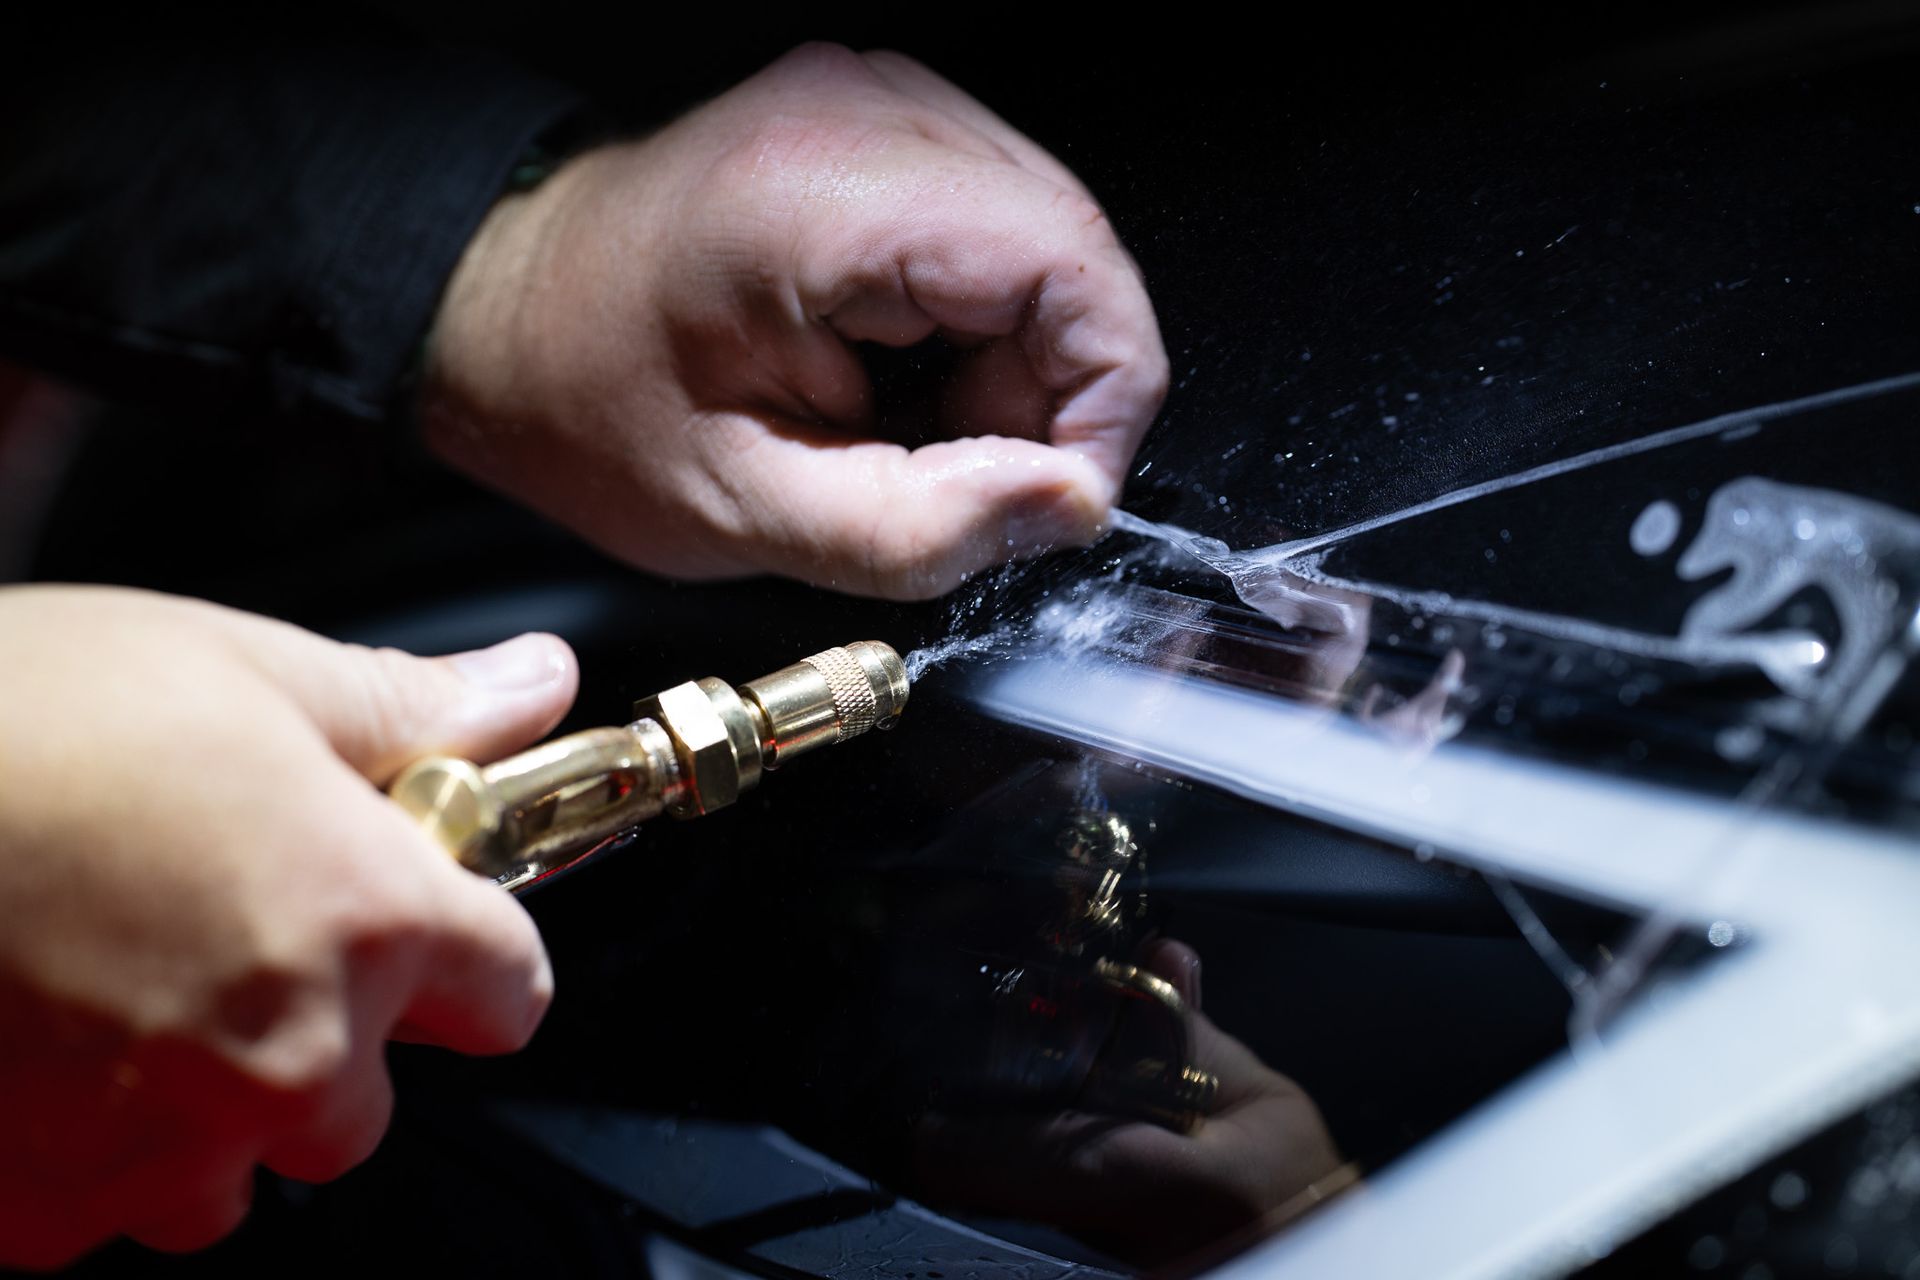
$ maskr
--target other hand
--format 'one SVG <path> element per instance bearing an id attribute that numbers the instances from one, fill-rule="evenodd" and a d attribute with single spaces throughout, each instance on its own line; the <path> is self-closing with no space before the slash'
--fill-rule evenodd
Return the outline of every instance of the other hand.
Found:
<path id="1" fill-rule="evenodd" d="M 1167 362 L 1141 276 L 1090 193 L 1063 165 L 949 82 L 904 56 L 809 45 L 643 141 L 602 147 L 577 158 L 532 192 L 502 200 L 471 244 L 447 291 L 430 345 L 424 414 L 429 440 L 459 467 L 563 521 L 629 562 L 678 576 L 719 577 L 773 571 L 854 592 L 905 598 L 937 596 L 987 565 L 1096 537 L 1167 383 Z M 947 440 L 912 449 L 875 437 L 873 389 L 852 344 L 910 345 L 937 333 L 970 350 L 944 397 Z"/>

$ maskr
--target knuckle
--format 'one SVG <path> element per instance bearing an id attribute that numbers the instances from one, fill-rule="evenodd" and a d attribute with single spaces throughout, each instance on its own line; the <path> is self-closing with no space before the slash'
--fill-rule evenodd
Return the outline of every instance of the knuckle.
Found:
<path id="1" fill-rule="evenodd" d="M 394 741 L 430 714 L 438 689 L 425 673 L 434 670 L 412 655 L 391 646 L 368 650 L 368 684 L 376 715 L 384 714 L 388 722 L 385 726 L 394 736 Z"/>
<path id="2" fill-rule="evenodd" d="M 1108 229 L 1107 214 L 1097 201 L 1083 191 L 1063 188 L 1055 192 L 1050 206 L 1052 214 L 1063 224 L 1079 232 Z"/>
<path id="3" fill-rule="evenodd" d="M 376 1151 L 391 1124 L 395 1103 L 390 1078 L 383 1067 L 375 1067 L 372 1079 L 358 1110 L 339 1125 L 327 1144 L 331 1149 L 322 1171 L 327 1178 L 337 1177 L 362 1164 Z"/>
<path id="4" fill-rule="evenodd" d="M 1170 388 L 1170 363 L 1165 351 L 1157 345 L 1138 360 L 1139 376 L 1141 380 L 1143 396 L 1152 400 L 1156 404 L 1164 400 Z"/>
<path id="5" fill-rule="evenodd" d="M 342 996 L 338 973 L 325 972 L 330 965 L 324 956 L 318 963 L 304 965 L 264 963 L 220 989 L 211 1010 L 215 1049 L 227 1071 L 209 1075 L 208 1102 L 240 1112 L 257 1111 L 266 1117 L 282 1118 L 310 1110 L 348 1069 L 352 1048 L 352 1010 Z M 231 1074 L 235 1088 L 230 1096 L 213 1089 L 214 1076 Z"/>
<path id="6" fill-rule="evenodd" d="M 521 1022 L 516 1026 L 504 1030 L 499 1047 L 502 1053 L 516 1053 L 526 1048 L 531 1042 L 543 1021 L 551 1001 L 552 993 L 550 984 L 544 991 L 528 993 Z"/>
<path id="7" fill-rule="evenodd" d="M 336 1179 L 368 1160 L 378 1148 L 392 1121 L 394 1097 L 391 1079 L 383 1065 L 375 1061 L 366 1066 L 364 1076 L 343 1086 L 335 1096 L 349 1100 L 349 1105 L 338 1106 L 298 1128 L 262 1154 L 264 1163 L 277 1172 L 300 1181 L 319 1183 Z"/>
<path id="8" fill-rule="evenodd" d="M 274 1112 L 302 1113 L 317 1106 L 346 1070 L 351 1058 L 352 1042 L 344 1016 L 314 1016 L 295 1020 L 257 1045 L 247 1056 L 247 1071 L 252 1082 Z"/>
<path id="9" fill-rule="evenodd" d="M 42 1215 L 30 1222 L 24 1214 L 0 1216 L 0 1267 L 33 1272 L 64 1270 L 113 1237 L 111 1226 L 76 1227 L 60 1220 L 61 1215 Z"/>
<path id="10" fill-rule="evenodd" d="M 830 41 L 808 41 L 797 46 L 784 55 L 773 65 L 777 68 L 822 76 L 840 76 L 872 71 L 869 64 L 859 55 L 846 45 Z"/>
<path id="11" fill-rule="evenodd" d="M 887 48 L 863 50 L 858 56 L 870 67 L 903 71 L 913 75 L 924 76 L 936 75 L 923 62 L 898 50 Z"/>
<path id="12" fill-rule="evenodd" d="M 251 1209 L 250 1180 L 246 1189 L 237 1187 L 181 1209 L 160 1223 L 129 1232 L 130 1238 L 158 1252 L 173 1254 L 193 1253 L 206 1248 L 229 1236 L 244 1222 Z"/>
<path id="13" fill-rule="evenodd" d="M 414 656 L 392 648 L 349 646 L 353 659 L 348 665 L 352 674 L 338 694 L 350 702 L 339 722 L 352 727 L 357 741 L 342 744 L 346 753 L 357 758 L 373 756 L 389 744 L 406 742 L 416 727 L 426 722 L 431 709 L 432 685 L 421 677 L 422 663 Z"/>

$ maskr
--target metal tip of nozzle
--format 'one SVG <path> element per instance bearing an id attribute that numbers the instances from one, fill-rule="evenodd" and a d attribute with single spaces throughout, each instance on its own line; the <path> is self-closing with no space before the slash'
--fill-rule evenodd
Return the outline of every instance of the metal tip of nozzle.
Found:
<path id="1" fill-rule="evenodd" d="M 856 641 L 840 650 L 854 659 L 866 674 L 875 699 L 875 727 L 888 728 L 893 725 L 904 708 L 909 695 L 909 681 L 904 663 L 899 654 L 888 644 L 878 641 Z"/>
<path id="2" fill-rule="evenodd" d="M 740 695 L 760 713 L 763 762 L 772 769 L 797 755 L 856 737 L 875 727 L 889 727 L 905 706 L 910 688 L 903 661 L 892 647 L 879 641 L 862 641 L 823 651 L 738 688 Z"/>

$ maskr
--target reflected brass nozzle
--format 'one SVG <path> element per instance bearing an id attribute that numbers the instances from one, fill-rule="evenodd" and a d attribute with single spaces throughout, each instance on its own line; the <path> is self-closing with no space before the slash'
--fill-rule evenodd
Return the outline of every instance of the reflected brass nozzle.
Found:
<path id="1" fill-rule="evenodd" d="M 458 758 L 434 757 L 412 764 L 393 784 L 388 794 L 464 865 L 515 890 L 562 868 L 606 839 L 666 810 L 677 818 L 693 817 L 726 806 L 759 782 L 762 773 L 807 752 L 892 725 L 906 704 L 910 684 L 897 651 L 878 641 L 861 641 L 820 653 L 736 688 L 712 677 L 682 684 L 637 702 L 632 724 L 578 732 L 485 767 Z"/>

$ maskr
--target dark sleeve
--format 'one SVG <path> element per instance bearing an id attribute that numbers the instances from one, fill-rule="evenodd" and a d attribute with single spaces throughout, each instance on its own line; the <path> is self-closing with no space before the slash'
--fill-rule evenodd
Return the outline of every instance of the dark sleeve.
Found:
<path id="1" fill-rule="evenodd" d="M 267 412 L 376 418 L 389 412 L 462 249 L 532 144 L 579 113 L 573 93 L 491 54 L 441 46 L 414 33 L 359 25 L 260 36 L 97 25 L 49 32 L 32 42 L 31 69 L 0 74 L 0 353 L 110 396 L 193 412 Z"/>

